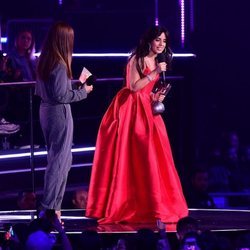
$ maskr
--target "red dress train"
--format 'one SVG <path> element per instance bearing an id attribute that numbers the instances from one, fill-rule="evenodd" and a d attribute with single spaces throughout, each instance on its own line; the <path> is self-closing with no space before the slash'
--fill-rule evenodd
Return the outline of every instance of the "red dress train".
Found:
<path id="1" fill-rule="evenodd" d="M 155 83 L 154 79 L 142 89 L 136 92 L 130 91 L 128 81 L 127 86 L 120 90 L 113 100 L 102 120 L 98 134 L 93 164 L 86 212 L 86 216 L 99 219 L 99 224 L 118 223 L 145 223 L 154 221 L 159 218 L 164 222 L 177 222 L 179 218 L 186 216 L 188 212 L 180 181 L 174 165 L 172 154 L 166 129 L 161 115 L 153 116 L 151 108 L 151 103 L 150 94 Z M 151 73 L 147 68 L 145 74 Z"/>

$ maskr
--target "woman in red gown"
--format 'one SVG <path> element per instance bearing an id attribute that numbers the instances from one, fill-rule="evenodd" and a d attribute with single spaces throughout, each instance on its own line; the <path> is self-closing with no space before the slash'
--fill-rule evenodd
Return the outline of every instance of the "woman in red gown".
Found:
<path id="1" fill-rule="evenodd" d="M 161 115 L 153 115 L 150 103 L 154 100 L 163 101 L 164 97 L 161 92 L 153 94 L 151 89 L 159 78 L 159 74 L 168 68 L 165 62 L 157 63 L 157 54 L 162 53 L 168 47 L 169 39 L 167 31 L 163 27 L 155 26 L 145 34 L 129 59 L 126 70 L 126 86 L 122 88 L 114 98 L 103 118 L 98 133 L 87 204 L 86 216 L 98 219 L 99 224 L 122 223 L 143 223 L 152 222 L 158 219 L 165 223 L 178 221 L 178 219 L 187 215 L 188 211 L 179 178 L 175 168 L 166 128 Z"/>

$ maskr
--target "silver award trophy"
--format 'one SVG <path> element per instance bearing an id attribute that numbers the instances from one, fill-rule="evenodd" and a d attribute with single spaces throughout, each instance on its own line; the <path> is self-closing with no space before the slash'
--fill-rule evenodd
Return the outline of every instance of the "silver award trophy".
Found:
<path id="1" fill-rule="evenodd" d="M 172 86 L 171 85 L 171 84 L 166 82 L 165 72 L 162 72 L 162 76 L 160 80 L 156 82 L 156 83 L 152 91 L 154 93 L 161 92 L 161 94 L 166 96 L 169 92 Z M 162 62 L 166 62 L 168 66 L 169 66 L 172 60 L 172 52 L 169 47 L 168 50 L 166 53 L 162 53 L 157 55 L 157 59 L 158 63 Z M 159 101 L 153 101 L 151 105 L 153 114 L 156 115 L 163 113 L 165 111 L 165 107 L 163 103 Z"/>
<path id="2" fill-rule="evenodd" d="M 152 111 L 154 115 L 157 115 L 163 113 L 165 111 L 165 107 L 163 103 L 164 102 L 157 101 L 153 101 L 151 105 L 152 107 Z M 161 91 L 162 94 L 166 96 L 170 90 L 172 86 L 171 85 L 170 83 L 162 83 L 160 80 L 161 83 L 155 84 L 160 86 L 159 87 L 157 86 L 156 85 L 153 91 L 155 93 L 159 91 Z"/>

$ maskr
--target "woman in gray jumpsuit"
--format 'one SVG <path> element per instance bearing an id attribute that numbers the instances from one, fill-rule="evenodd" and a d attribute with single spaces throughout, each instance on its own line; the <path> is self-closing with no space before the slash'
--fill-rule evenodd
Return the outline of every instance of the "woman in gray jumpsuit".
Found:
<path id="1" fill-rule="evenodd" d="M 72 76 L 71 65 L 73 48 L 74 32 L 72 28 L 67 24 L 62 22 L 58 22 L 53 25 L 49 31 L 40 56 L 37 69 L 37 81 L 35 94 L 41 97 L 40 112 L 40 122 L 47 147 L 48 154 L 47 157 L 47 166 L 44 179 L 44 192 L 41 204 L 44 210 L 53 208 L 60 217 L 60 211 L 66 185 L 68 173 L 70 169 L 72 161 L 72 155 L 71 151 L 73 136 L 73 121 L 71 111 L 70 103 L 82 100 L 87 97 L 87 94 L 92 91 L 93 87 L 83 84 L 81 88 L 73 90 L 71 83 Z"/>

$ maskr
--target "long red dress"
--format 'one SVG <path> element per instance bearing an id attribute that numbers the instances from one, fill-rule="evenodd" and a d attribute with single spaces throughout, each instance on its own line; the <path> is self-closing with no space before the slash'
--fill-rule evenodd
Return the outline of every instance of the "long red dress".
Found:
<path id="1" fill-rule="evenodd" d="M 154 85 L 156 80 L 153 80 L 142 89 L 136 92 L 130 91 L 128 81 L 125 88 L 120 90 L 113 100 L 102 120 L 98 134 L 93 164 L 86 212 L 86 216 L 99 219 L 99 224 L 122 223 L 145 223 L 154 221 L 159 218 L 164 222 L 176 222 L 178 219 L 187 215 L 188 211 L 179 178 L 175 168 L 165 125 L 161 115 L 152 115 L 150 94 Z M 144 73 L 147 74 L 151 72 L 147 67 Z"/>

